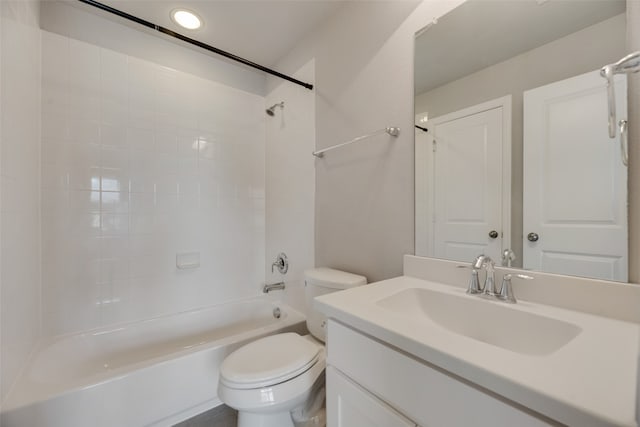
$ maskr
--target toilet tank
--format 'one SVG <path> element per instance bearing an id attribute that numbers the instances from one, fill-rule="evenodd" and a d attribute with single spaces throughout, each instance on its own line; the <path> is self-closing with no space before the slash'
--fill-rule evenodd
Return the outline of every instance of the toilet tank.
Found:
<path id="1" fill-rule="evenodd" d="M 317 268 L 305 270 L 305 293 L 307 308 L 307 327 L 310 333 L 318 339 L 324 342 L 326 337 L 326 317 L 313 308 L 313 299 L 318 296 L 366 284 L 366 277 L 346 272 L 327 268 Z"/>

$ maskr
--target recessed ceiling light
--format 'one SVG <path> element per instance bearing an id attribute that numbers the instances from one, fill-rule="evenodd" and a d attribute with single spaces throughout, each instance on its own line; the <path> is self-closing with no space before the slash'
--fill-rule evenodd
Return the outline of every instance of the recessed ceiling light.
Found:
<path id="1" fill-rule="evenodd" d="M 171 16 L 173 21 L 184 28 L 191 30 L 199 29 L 202 25 L 202 20 L 194 13 L 184 9 L 177 9 L 172 12 Z"/>

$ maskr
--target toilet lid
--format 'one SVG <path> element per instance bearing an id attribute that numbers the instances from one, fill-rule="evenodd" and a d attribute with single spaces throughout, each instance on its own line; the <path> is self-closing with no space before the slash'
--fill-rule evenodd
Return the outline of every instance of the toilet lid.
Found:
<path id="1" fill-rule="evenodd" d="M 242 347 L 229 355 L 223 362 L 220 369 L 220 377 L 222 382 L 229 387 L 243 389 L 258 388 L 281 383 L 306 371 L 317 362 L 321 350 L 321 346 L 294 333 L 282 333 L 257 340 Z"/>

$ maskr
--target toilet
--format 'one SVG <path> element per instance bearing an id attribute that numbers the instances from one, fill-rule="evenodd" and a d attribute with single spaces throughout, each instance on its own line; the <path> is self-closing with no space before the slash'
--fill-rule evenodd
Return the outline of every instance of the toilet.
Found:
<path id="1" fill-rule="evenodd" d="M 313 309 L 313 298 L 324 294 L 366 284 L 366 277 L 327 268 L 317 268 L 305 271 L 305 295 L 308 309 L 307 324 L 310 335 L 302 336 L 296 333 L 281 333 L 256 340 L 240 348 L 228 356 L 221 365 L 218 387 L 218 395 L 222 402 L 238 411 L 238 427 L 273 427 L 320 426 L 316 421 L 322 418 L 322 408 L 324 404 L 324 387 L 326 319 L 323 315 Z M 314 414 L 318 414 L 317 419 L 313 420 Z"/>

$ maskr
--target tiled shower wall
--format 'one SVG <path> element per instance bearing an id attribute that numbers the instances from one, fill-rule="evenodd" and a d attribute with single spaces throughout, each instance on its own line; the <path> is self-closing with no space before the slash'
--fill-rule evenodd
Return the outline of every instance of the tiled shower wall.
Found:
<path id="1" fill-rule="evenodd" d="M 54 335 L 187 310 L 256 294 L 264 278 L 265 134 L 264 98 L 252 94 L 76 40 L 43 31 L 42 48 L 42 201 L 43 325 L 45 334 Z M 185 270 L 176 269 L 176 255 L 180 253 L 200 253 L 200 268 Z"/>
<path id="2" fill-rule="evenodd" d="M 4 399 L 40 337 L 40 216 L 39 205 L 40 157 L 40 70 L 41 52 L 40 31 L 38 27 L 39 3 L 31 1 L 2 1 L 0 5 L 0 108 L 1 112 L 0 139 L 0 253 L 0 402 Z"/>

